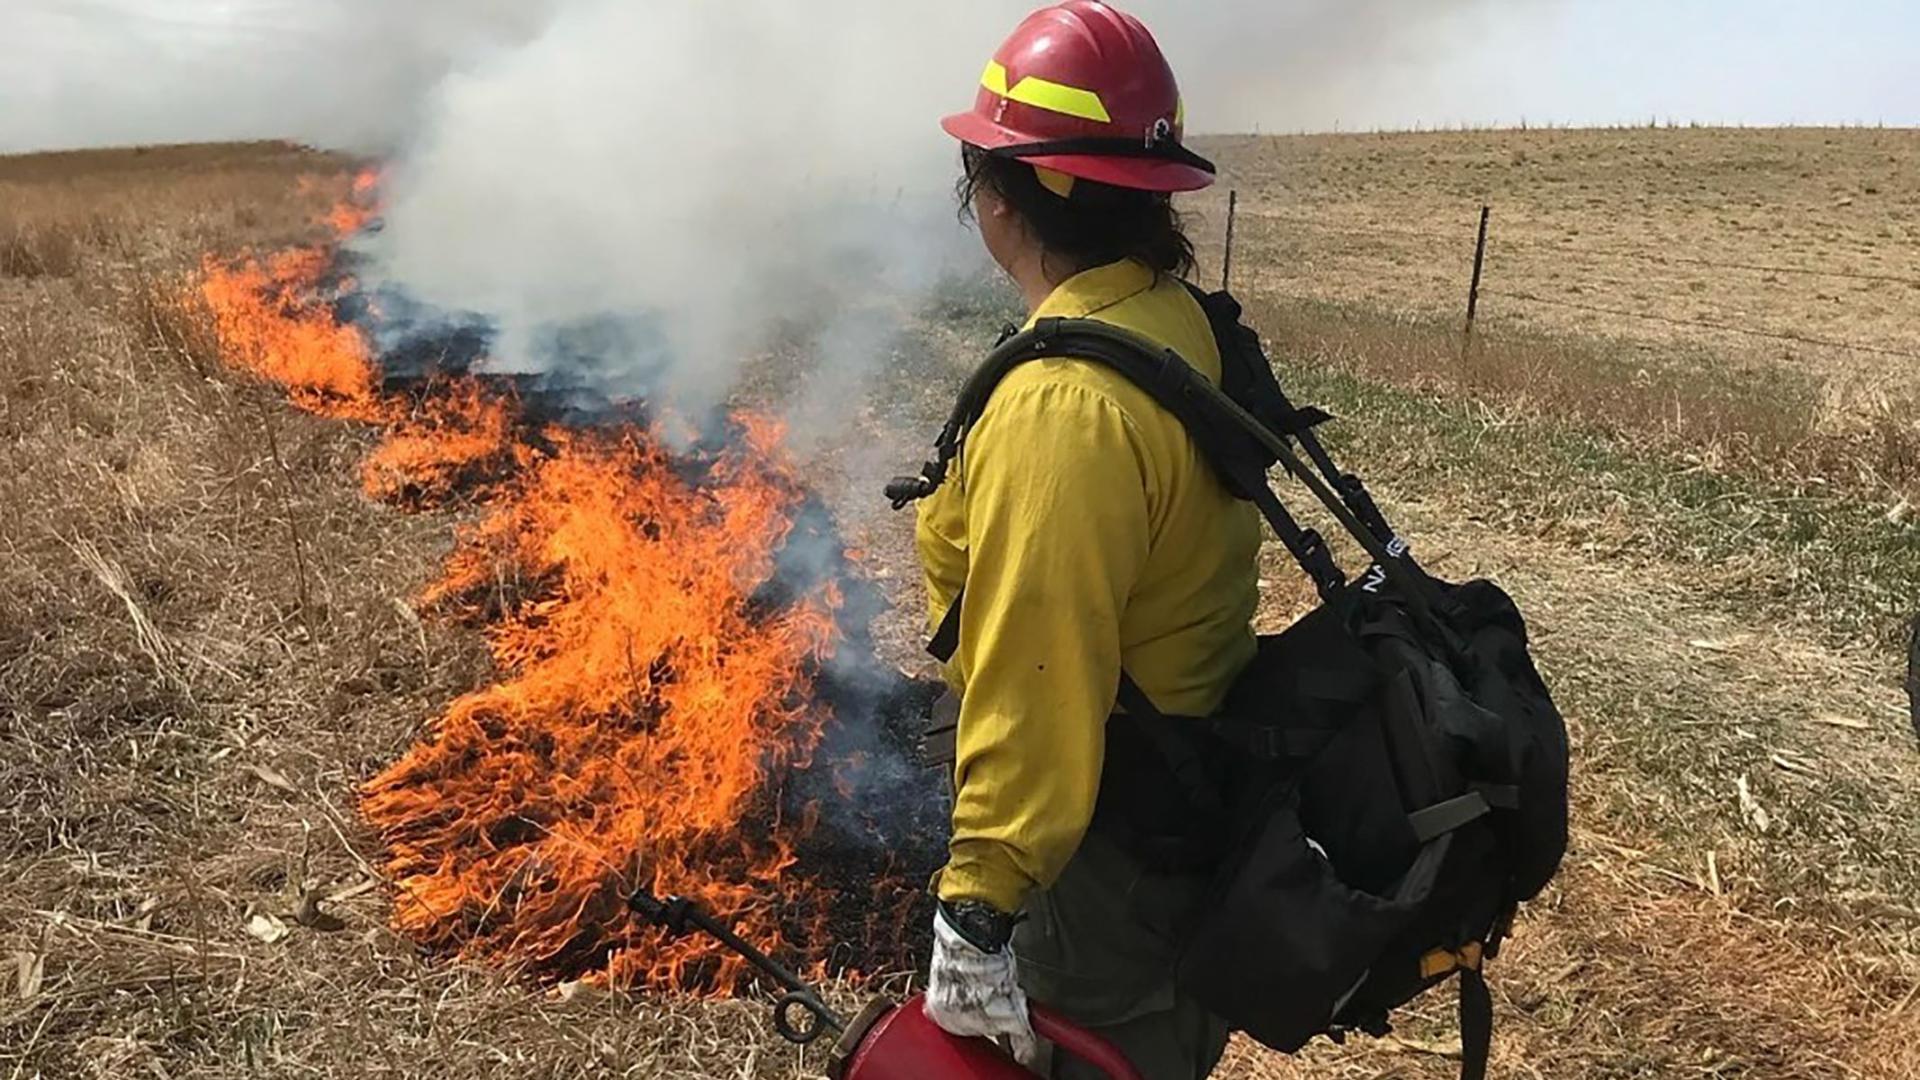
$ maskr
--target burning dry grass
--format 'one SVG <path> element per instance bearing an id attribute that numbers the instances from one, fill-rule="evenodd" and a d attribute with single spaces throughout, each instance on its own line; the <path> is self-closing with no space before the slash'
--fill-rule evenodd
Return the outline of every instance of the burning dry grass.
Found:
<path id="1" fill-rule="evenodd" d="M 709 1075 L 708 1068 L 781 1076 L 791 1071 L 758 1012 L 725 1005 L 659 1006 L 613 997 L 550 1003 L 518 978 L 418 960 L 415 943 L 388 932 L 385 858 L 356 815 L 355 788 L 400 755 L 417 723 L 487 681 L 487 656 L 477 635 L 416 616 L 410 602 L 437 578 L 451 524 L 479 514 L 460 475 L 523 434 L 497 400 L 466 386 L 419 387 L 408 397 L 373 399 L 368 381 L 311 392 L 310 409 L 382 422 L 393 436 L 370 457 L 367 429 L 288 412 L 279 388 L 232 377 L 219 345 L 251 345 L 219 316 L 233 312 L 197 287 L 205 191 L 224 190 L 257 219 L 310 224 L 349 183 L 341 163 L 306 155 L 301 169 L 326 178 L 306 190 L 291 174 L 257 184 L 259 161 L 245 167 L 247 194 L 182 162 L 201 159 L 214 174 L 227 154 L 179 152 L 146 173 L 111 155 L 103 167 L 148 214 L 141 229 L 87 255 L 72 279 L 0 282 L 0 461 L 0 745 L 8 812 L 0 829 L 0 931 L 10 963 L 0 994 L 0 1061 L 26 1075 L 251 1074 L 291 1059 L 347 1077 L 377 1072 L 488 1075 L 518 1059 L 553 1075 Z M 607 495 L 637 514 L 715 522 L 711 550 L 677 550 L 675 572 L 737 589 L 729 568 L 753 562 L 776 533 L 753 526 L 779 507 L 721 493 L 695 511 L 621 489 Z M 600 664 L 620 695 L 727 697 L 732 688 L 688 678 L 702 658 L 690 652 L 664 667 Z M 633 578 L 627 566 L 581 570 L 657 594 L 628 597 L 635 612 L 691 632 L 698 620 L 673 602 L 684 582 Z M 492 551 L 507 536 L 481 528 L 461 565 L 495 585 L 496 555 L 515 561 L 528 588 L 549 576 L 549 550 Z M 618 476 L 652 452 L 643 443 L 581 438 L 571 453 L 546 440 L 542 454 L 577 472 L 604 458 Z M 469 696 L 467 714 L 506 720 L 531 687 L 524 682 Z M 364 460 L 367 490 L 435 512 L 395 514 L 340 483 Z M 817 649 L 819 635 L 796 624 L 784 666 Z M 548 688 L 591 695 L 587 682 L 556 669 L 540 676 Z M 217 240 L 224 250 L 282 234 L 251 225 Z M 714 750 L 759 769 L 765 764 L 742 737 Z M 650 794 L 688 807 L 718 791 L 663 788 Z M 556 606 L 533 590 L 523 620 L 556 619 Z M 560 522 L 548 537 L 560 550 L 593 540 Z M 621 621 L 586 616 L 578 629 L 619 636 Z M 445 607 L 460 608 L 473 590 L 445 581 Z M 389 774 L 383 798 L 405 795 L 404 775 Z M 752 668 L 735 657 L 727 678 L 752 679 Z M 285 387 L 312 372 L 269 371 Z M 283 356 L 285 341 L 250 343 Z M 539 664 L 524 648 L 506 662 Z"/>
<path id="2" fill-rule="evenodd" d="M 125 177 L 129 198 L 152 192 L 152 231 L 125 239 L 147 261 L 134 265 L 90 257 L 74 279 L 0 282 L 0 375 L 6 389 L 0 427 L 0 763 L 7 807 L 0 815 L 0 931 L 24 959 L 0 996 L 0 1047 L 21 1074 L 126 1076 L 146 1058 L 226 1064 L 241 1024 L 281 1024 L 233 997 L 259 971 L 246 928 L 251 916 L 294 912 L 307 889 L 331 897 L 361 881 L 346 800 L 352 782 L 395 751 L 395 733 L 476 676 L 472 644 L 429 634 L 397 602 L 428 578 L 439 527 L 381 512 L 335 482 L 361 452 L 356 433 L 291 415 L 254 387 L 206 379 L 204 367 L 182 362 L 212 328 L 150 299 L 152 283 L 197 264 L 199 250 L 169 247 L 170 208 L 192 214 L 209 179 L 180 172 L 188 193 L 174 192 L 166 171 Z M 254 217 L 310 218 L 316 201 L 300 197 L 291 162 L 270 184 L 257 161 L 245 170 Z M 330 903 L 362 931 L 380 921 L 351 911 L 371 896 Z M 327 159 L 308 155 L 299 171 L 330 169 Z"/>
<path id="3" fill-rule="evenodd" d="M 422 610 L 453 612 L 485 632 L 500 678 L 455 700 L 405 756 L 364 783 L 359 809 L 384 845 L 384 869 L 395 889 L 395 925 L 432 950 L 524 966 L 543 979 L 584 978 L 670 990 L 731 990 L 746 977 L 745 963 L 700 936 L 671 942 L 630 914 L 624 901 L 637 889 L 694 897 L 772 954 L 797 949 L 825 972 L 824 954 L 790 939 L 826 940 L 838 893 L 821 878 L 860 874 L 856 866 L 804 866 L 797 853 L 822 811 L 817 800 L 788 804 L 780 794 L 814 759 L 833 709 L 813 694 L 813 677 L 850 629 L 837 623 L 842 583 L 838 546 L 816 552 L 824 569 L 803 579 L 777 580 L 775 570 L 807 492 L 787 454 L 780 424 L 736 410 L 716 446 L 669 454 L 663 429 L 677 417 L 576 429 L 534 422 L 514 396 L 465 371 L 436 374 L 405 397 L 387 393 L 368 330 L 335 318 L 342 299 L 360 299 L 356 281 L 335 274 L 332 244 L 202 265 L 197 309 L 212 314 L 222 360 L 283 390 L 304 412 L 375 425 L 386 434 L 363 468 L 363 489 L 432 507 L 429 495 L 467 494 L 483 506 L 479 520 L 461 530 L 443 576 L 419 596 Z M 364 173 L 328 220 L 333 229 L 358 230 L 373 216 L 374 181 Z M 900 878 L 857 886 L 863 904 L 904 915 L 917 893 Z M 858 963 L 899 956 L 889 944 L 848 943 Z M 848 724 L 872 723 L 865 702 Z"/>

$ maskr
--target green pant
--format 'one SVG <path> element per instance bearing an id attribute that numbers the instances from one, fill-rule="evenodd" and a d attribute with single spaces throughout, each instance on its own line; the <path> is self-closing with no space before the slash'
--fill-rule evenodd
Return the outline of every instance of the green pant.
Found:
<path id="1" fill-rule="evenodd" d="M 1022 985 L 1029 996 L 1112 1041 L 1148 1080 L 1200 1080 L 1210 1073 L 1225 1051 L 1228 1025 L 1174 988 L 1173 972 L 1184 930 L 1208 886 L 1203 877 L 1149 873 L 1102 833 L 1090 833 L 1057 883 L 1028 897 L 1027 920 L 1016 929 L 1015 944 Z M 1063 1054 L 1056 1054 L 1051 1074 L 1057 1080 L 1096 1080 L 1101 1074 Z"/>

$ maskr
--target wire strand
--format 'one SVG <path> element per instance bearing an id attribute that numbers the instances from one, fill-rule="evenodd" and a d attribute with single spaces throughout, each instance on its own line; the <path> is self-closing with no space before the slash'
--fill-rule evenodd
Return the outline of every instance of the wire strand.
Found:
<path id="1" fill-rule="evenodd" d="M 1480 294 L 1484 297 L 1502 298 L 1604 314 L 1755 337 L 1788 341 L 1873 354 L 1920 360 L 1920 353 L 1833 339 L 1828 339 L 1782 331 L 1759 330 L 1710 320 L 1684 319 L 1621 308 L 1548 298 L 1529 293 L 1487 289 L 1483 287 Z"/>

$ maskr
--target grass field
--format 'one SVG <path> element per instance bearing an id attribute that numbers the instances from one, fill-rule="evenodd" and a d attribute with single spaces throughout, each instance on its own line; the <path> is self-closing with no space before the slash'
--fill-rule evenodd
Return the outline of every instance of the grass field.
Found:
<path id="1" fill-rule="evenodd" d="M 1441 574 L 1497 576 L 1532 615 L 1544 668 L 1574 728 L 1575 851 L 1496 969 L 1497 1076 L 1907 1078 L 1920 1072 L 1920 762 L 1902 688 L 1906 624 L 1920 607 L 1920 363 L 1891 354 L 1920 349 L 1919 195 L 1902 177 L 1920 165 L 1920 136 L 1910 132 L 1640 130 L 1227 139 L 1214 145 L 1242 199 L 1235 278 L 1291 387 L 1341 416 L 1333 437 Z M 488 654 L 475 631 L 413 611 L 468 507 L 408 514 L 363 498 L 355 479 L 370 433 L 292 410 L 277 393 L 211 363 L 210 327 L 180 314 L 182 290 L 204 254 L 300 241 L 349 183 L 350 162 L 274 144 L 0 158 L 0 955 L 0 1076 L 793 1077 L 820 1065 L 777 1042 L 755 1003 L 659 1000 L 529 986 L 510 972 L 429 960 L 391 930 L 378 846 L 353 811 L 353 786 L 401 754 L 425 719 L 487 674 Z M 1004 314 L 997 292 L 969 288 L 936 304 L 846 435 L 809 465 L 821 491 L 872 492 L 880 470 L 919 459 L 948 395 Z M 1222 1076 L 1438 1079 L 1452 1074 L 1450 1002 L 1427 1004 L 1394 1040 L 1316 1048 L 1296 1062 L 1237 1045 Z M 850 495 L 833 508 L 895 606 L 881 634 L 910 665 L 917 602 L 905 521 Z M 1458 334 L 1480 202 L 1496 206 L 1483 326 L 1471 347 Z M 1301 591 L 1270 550 L 1268 623 L 1296 608 Z M 1222 217 L 1208 201 L 1202 221 L 1212 250 Z"/>
<path id="2" fill-rule="evenodd" d="M 1909 130 L 1737 130 L 1702 128 L 1548 130 L 1216 140 L 1213 145 L 1227 165 L 1222 182 L 1241 191 L 1252 230 L 1247 282 L 1294 297 L 1373 306 L 1388 311 L 1453 317 L 1464 307 L 1469 274 L 1461 250 L 1471 251 L 1479 206 L 1491 207 L 1487 315 L 1500 324 L 1621 337 L 1650 350 L 1708 342 L 1718 352 L 1742 343 L 1737 333 L 1697 333 L 1684 324 L 1701 321 L 1912 353 L 1920 350 L 1920 331 L 1909 317 L 1920 290 L 1913 245 L 1920 239 L 1920 193 L 1902 180 L 1920 148 L 1920 133 Z M 1879 387 L 1920 382 L 1920 370 L 1904 358 L 1749 339 L 1757 352 Z M 1555 302 L 1622 309 L 1631 315 L 1607 315 Z M 1510 299 L 1521 292 L 1544 298 L 1534 303 Z"/>

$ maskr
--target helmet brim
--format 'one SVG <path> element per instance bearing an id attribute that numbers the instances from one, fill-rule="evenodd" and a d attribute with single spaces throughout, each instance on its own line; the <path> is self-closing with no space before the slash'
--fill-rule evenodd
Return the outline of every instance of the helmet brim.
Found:
<path id="1" fill-rule="evenodd" d="M 1196 191 L 1212 186 L 1216 180 L 1215 174 L 1180 162 L 1136 158 L 1087 155 L 1059 155 L 1023 156 L 1019 159 L 1035 166 L 1054 170 L 1077 178 L 1129 189 L 1168 193 Z M 989 150 L 1042 141 L 997 124 L 972 111 L 948 116 L 940 122 L 943 130 L 960 141 Z"/>

